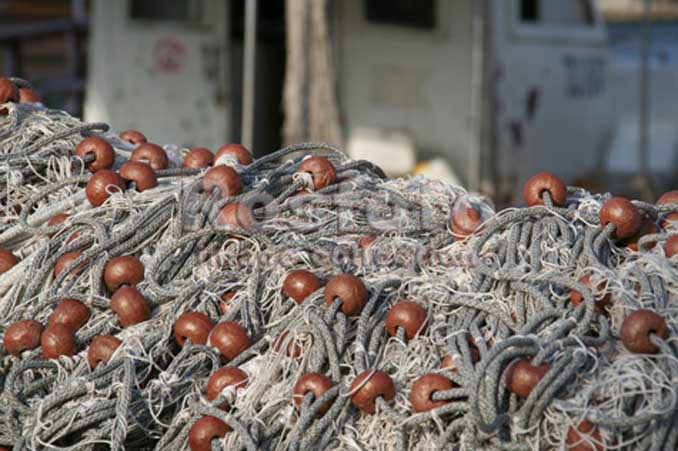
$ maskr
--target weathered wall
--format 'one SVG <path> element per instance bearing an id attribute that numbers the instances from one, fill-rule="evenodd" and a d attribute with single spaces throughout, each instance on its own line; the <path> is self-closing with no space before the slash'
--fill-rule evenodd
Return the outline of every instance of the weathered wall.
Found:
<path id="1" fill-rule="evenodd" d="M 572 22 L 570 13 L 551 11 L 552 22 L 532 24 L 521 22 L 517 1 L 494 0 L 492 17 L 493 57 L 490 64 L 496 139 L 495 161 L 500 183 L 500 202 L 520 200 L 522 184 L 534 173 L 546 170 L 557 174 L 569 183 L 589 174 L 596 168 L 609 138 L 613 117 L 609 101 L 609 68 L 605 28 L 597 16 L 592 24 L 577 24 Z M 575 3 L 551 1 L 550 6 L 566 8 Z"/>
<path id="2" fill-rule="evenodd" d="M 419 155 L 424 158 L 436 155 L 447 156 L 457 172 L 465 179 L 472 131 L 470 118 L 471 92 L 471 54 L 472 0 L 438 1 L 438 29 L 431 31 L 412 29 L 400 26 L 368 23 L 364 17 L 362 1 L 358 0 L 343 0 L 336 3 L 336 30 L 340 112 L 346 133 L 355 126 L 374 126 L 402 129 L 413 134 Z"/>
<path id="3" fill-rule="evenodd" d="M 110 123 L 114 129 L 139 128 L 151 140 L 163 144 L 168 143 L 215 148 L 223 144 L 230 135 L 230 115 L 232 111 L 229 72 L 230 49 L 229 44 L 227 2 L 203 2 L 206 7 L 204 23 L 200 25 L 186 25 L 169 22 L 132 20 L 127 17 L 126 2 L 95 0 L 93 5 L 85 118 L 90 121 L 100 120 Z"/>

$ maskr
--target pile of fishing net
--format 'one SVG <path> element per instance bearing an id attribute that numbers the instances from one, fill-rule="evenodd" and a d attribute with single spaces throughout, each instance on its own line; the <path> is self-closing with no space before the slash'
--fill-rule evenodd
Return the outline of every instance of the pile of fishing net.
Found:
<path id="1" fill-rule="evenodd" d="M 678 192 L 667 193 L 655 205 L 567 187 L 552 174 L 540 173 L 525 184 L 526 207 L 495 212 L 489 202 L 455 187 L 419 176 L 390 180 L 373 163 L 352 160 L 329 145 L 307 144 L 289 147 L 255 160 L 243 146 L 227 145 L 216 152 L 150 144 L 139 132 L 109 133 L 105 124 L 87 124 L 36 103 L 19 103 L 17 88 L 31 89 L 25 81 L 0 79 L 0 203 L 0 333 L 2 337 L 0 445 L 7 449 L 308 450 L 675 450 L 678 446 L 678 363 L 675 337 L 678 326 L 677 226 Z"/>

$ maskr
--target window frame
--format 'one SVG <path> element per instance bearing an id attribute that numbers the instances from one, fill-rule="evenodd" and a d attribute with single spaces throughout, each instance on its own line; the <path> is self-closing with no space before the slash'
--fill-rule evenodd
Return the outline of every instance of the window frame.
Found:
<path id="1" fill-rule="evenodd" d="M 509 35 L 512 40 L 547 42 L 573 45 L 597 43 L 605 39 L 605 28 L 600 12 L 596 7 L 593 0 L 583 0 L 588 2 L 591 9 L 592 21 L 590 24 L 581 24 L 561 25 L 525 22 L 521 20 L 521 0 L 510 0 L 510 8 L 509 12 L 506 16 L 509 23 Z"/>
<path id="2" fill-rule="evenodd" d="M 410 33 L 413 37 L 434 38 L 443 38 L 447 36 L 449 32 L 448 27 L 450 23 L 449 15 L 452 14 L 453 8 L 451 7 L 453 2 L 446 0 L 434 0 L 434 11 L 435 27 L 428 29 L 393 23 L 379 22 L 368 20 L 364 3 L 361 6 L 359 14 L 359 26 L 364 29 L 368 30 L 372 29 L 377 30 L 381 33 L 389 34 L 402 35 L 402 33 Z"/>
<path id="3" fill-rule="evenodd" d="M 432 4 L 432 15 L 433 23 L 431 27 L 424 27 L 405 24 L 407 23 L 400 23 L 384 21 L 379 21 L 368 18 L 368 2 L 371 0 L 361 0 L 362 4 L 362 15 L 366 23 L 373 25 L 382 25 L 392 27 L 405 28 L 409 30 L 425 32 L 434 32 L 439 26 L 439 0 L 429 0 Z"/>
<path id="4" fill-rule="evenodd" d="M 166 27 L 181 28 L 185 30 L 204 30 L 212 28 L 215 24 L 213 14 L 210 13 L 212 9 L 212 2 L 204 0 L 186 0 L 194 8 L 199 8 L 199 12 L 196 19 L 189 21 L 170 19 L 136 18 L 132 16 L 132 4 L 134 0 L 128 0 L 125 2 L 125 9 L 124 14 L 125 20 L 131 27 Z M 135 0 L 139 2 L 144 0 Z"/>

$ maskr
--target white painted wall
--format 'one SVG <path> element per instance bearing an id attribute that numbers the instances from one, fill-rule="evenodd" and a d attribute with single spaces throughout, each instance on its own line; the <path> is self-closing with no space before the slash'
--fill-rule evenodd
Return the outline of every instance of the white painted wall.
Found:
<path id="1" fill-rule="evenodd" d="M 653 64 L 650 68 L 650 82 L 649 91 L 650 101 L 648 166 L 652 173 L 670 177 L 674 187 L 678 177 L 678 65 L 659 67 Z M 611 89 L 614 94 L 612 102 L 615 119 L 607 162 L 607 167 L 612 171 L 622 173 L 635 173 L 640 165 L 639 148 L 639 132 L 640 79 L 639 60 L 636 65 L 628 62 L 616 62 L 612 64 L 610 81 Z"/>
<path id="2" fill-rule="evenodd" d="M 337 64 L 341 118 L 347 134 L 355 127 L 370 126 L 399 129 L 412 134 L 419 156 L 425 158 L 440 155 L 448 157 L 457 173 L 466 175 L 470 142 L 473 138 L 470 118 L 471 92 L 471 52 L 472 0 L 438 1 L 438 29 L 434 31 L 418 30 L 400 26 L 369 23 L 365 20 L 362 0 L 342 0 L 335 2 Z"/>
<path id="3" fill-rule="evenodd" d="M 230 53 L 228 27 L 228 2 L 203 1 L 203 25 L 188 25 L 169 22 L 135 21 L 128 18 L 128 1 L 93 0 L 90 32 L 89 69 L 85 107 L 85 118 L 89 121 L 103 121 L 110 124 L 114 130 L 139 129 L 151 140 L 159 144 L 174 143 L 179 145 L 202 146 L 214 150 L 225 143 L 230 135 L 232 105 L 229 76 L 229 63 Z M 168 54 L 177 58 L 171 61 L 166 60 Z"/>
<path id="4" fill-rule="evenodd" d="M 521 186 L 532 174 L 544 170 L 554 172 L 570 183 L 594 170 L 607 143 L 613 120 L 613 114 L 610 105 L 609 69 L 605 28 L 596 13 L 594 25 L 578 25 L 571 20 L 571 12 L 563 11 L 562 17 L 570 19 L 547 24 L 535 25 L 520 23 L 519 0 L 492 0 L 493 8 L 492 14 L 493 58 L 489 66 L 493 83 L 496 144 L 495 162 L 500 181 L 500 199 L 508 201 L 521 200 Z M 581 1 L 546 0 L 549 4 L 550 17 L 559 17 L 554 8 L 569 8 Z"/>

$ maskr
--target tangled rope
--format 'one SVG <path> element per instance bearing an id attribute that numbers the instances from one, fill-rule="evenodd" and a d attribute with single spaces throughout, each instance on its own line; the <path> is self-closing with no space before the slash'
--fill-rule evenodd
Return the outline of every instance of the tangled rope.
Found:
<path id="1" fill-rule="evenodd" d="M 423 176 L 391 180 L 369 161 L 353 161 L 330 145 L 302 143 L 254 160 L 243 146 L 226 145 L 216 153 L 151 144 L 138 131 L 112 135 L 105 124 L 88 124 L 35 103 L 19 103 L 18 90 L 31 88 L 25 81 L 1 79 L 0 84 L 0 158 L 2 213 L 0 232 L 0 331 L 2 338 L 0 445 L 9 449 L 306 450 L 310 449 L 453 450 L 674 450 L 678 448 L 677 267 L 678 192 L 669 192 L 654 205 L 565 186 L 554 175 L 539 173 L 525 185 L 526 207 L 494 211 L 488 200 Z"/>

